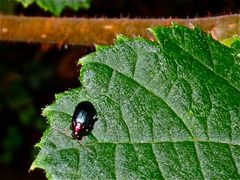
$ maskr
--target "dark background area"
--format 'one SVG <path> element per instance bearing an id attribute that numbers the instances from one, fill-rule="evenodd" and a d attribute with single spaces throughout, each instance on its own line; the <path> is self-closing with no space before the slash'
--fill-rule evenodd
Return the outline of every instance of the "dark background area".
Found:
<path id="1" fill-rule="evenodd" d="M 95 50 L 93 46 L 89 47 L 62 45 L 30 44 L 25 43 L 20 43 L 0 42 L 0 179 L 45 179 L 43 171 L 28 172 L 31 163 L 36 155 L 38 150 L 33 147 L 38 142 L 47 126 L 46 119 L 41 116 L 41 109 L 54 101 L 54 94 L 61 92 L 80 86 L 78 79 L 79 71 L 80 67 L 76 65 L 78 59 L 83 56 Z M 118 18 L 122 17 L 137 18 L 165 18 L 172 17 L 181 18 L 206 17 L 219 15 L 239 13 L 240 7 L 240 0 L 177 0 L 173 1 L 165 0 L 150 0 L 146 1 L 140 0 L 93 0 L 89 10 L 80 10 L 77 12 L 67 9 L 63 12 L 61 16 L 66 17 L 114 17 Z M 34 4 L 25 9 L 21 4 L 17 3 L 13 0 L 0 0 L 0 9 L 1 13 L 8 14 L 35 16 L 51 16 L 51 14 L 44 11 Z"/>

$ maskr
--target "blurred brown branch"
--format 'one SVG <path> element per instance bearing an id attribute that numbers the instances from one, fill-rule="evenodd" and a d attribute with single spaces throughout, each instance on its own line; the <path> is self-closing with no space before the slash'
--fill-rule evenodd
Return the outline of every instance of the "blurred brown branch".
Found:
<path id="1" fill-rule="evenodd" d="M 175 22 L 189 27 L 198 26 L 207 32 L 211 33 L 214 38 L 219 40 L 220 39 L 228 38 L 235 34 L 240 35 L 240 17 L 239 13 L 234 15 L 230 15 L 213 17 L 188 19 L 135 19 L 121 18 L 117 19 L 99 18 L 72 18 L 40 17 L 10 16 L 0 15 L 0 41 L 28 42 L 50 44 L 59 44 L 92 45 L 93 43 L 100 44 L 112 44 L 117 34 L 123 34 L 127 36 L 139 36 L 151 38 L 150 34 L 146 29 L 152 26 L 160 25 L 163 26 L 168 26 L 173 22 Z"/>

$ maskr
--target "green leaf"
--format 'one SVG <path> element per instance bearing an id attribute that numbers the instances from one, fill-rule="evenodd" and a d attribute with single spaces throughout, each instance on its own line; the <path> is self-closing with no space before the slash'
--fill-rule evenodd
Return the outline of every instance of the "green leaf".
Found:
<path id="1" fill-rule="evenodd" d="M 79 9 L 88 9 L 90 6 L 90 0 L 16 0 L 17 2 L 21 2 L 25 8 L 29 6 L 31 4 L 35 2 L 42 8 L 46 11 L 49 11 L 55 15 L 59 16 L 63 10 L 67 7 L 68 7 L 76 11 Z"/>
<path id="2" fill-rule="evenodd" d="M 237 49 L 228 47 L 216 41 L 198 29 L 190 30 L 181 26 L 175 25 L 171 28 L 157 27 L 150 29 L 156 39 L 155 43 L 141 38 L 129 39 L 123 36 L 119 36 L 114 46 L 98 46 L 97 51 L 81 59 L 82 68 L 80 78 L 83 87 L 57 95 L 55 103 L 45 108 L 43 113 L 48 119 L 50 126 L 38 144 L 40 151 L 30 169 L 41 168 L 45 170 L 48 178 L 53 179 L 240 179 L 240 58 Z M 97 110 L 99 119 L 95 124 L 92 133 L 79 141 L 72 139 L 70 125 L 73 112 L 77 104 L 86 99 L 94 104 Z"/>
<path id="3" fill-rule="evenodd" d="M 22 3 L 22 5 L 26 8 L 36 0 L 15 0 L 18 2 Z"/>

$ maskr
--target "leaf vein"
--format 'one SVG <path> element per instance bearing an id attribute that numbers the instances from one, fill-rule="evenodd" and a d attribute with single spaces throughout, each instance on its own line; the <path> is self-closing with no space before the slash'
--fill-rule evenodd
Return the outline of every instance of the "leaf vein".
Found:
<path id="1" fill-rule="evenodd" d="M 201 175 L 203 178 L 204 179 L 206 179 L 202 170 L 201 160 L 200 160 L 199 156 L 198 152 L 199 153 L 197 149 L 195 141 L 194 143 L 193 141 L 195 153 L 196 155 L 196 159 L 198 160 L 198 164 L 200 168 L 199 167 Z"/>
<path id="2" fill-rule="evenodd" d="M 165 105 L 167 105 L 171 110 L 182 122 L 188 132 L 193 139 L 194 137 L 191 131 L 188 126 L 187 126 L 185 122 L 177 113 L 167 102 L 166 100 L 165 100 L 161 97 L 156 94 L 149 89 L 145 87 L 139 82 L 132 78 L 124 74 L 104 63 L 94 62 L 91 63 L 97 64 L 104 65 L 109 68 L 114 70 L 123 76 L 127 78 L 132 80 L 133 81 L 138 84 L 139 87 L 141 87 L 147 91 L 151 94 L 157 97 L 165 103 Z"/>
<path id="3" fill-rule="evenodd" d="M 160 165 L 158 161 L 156 156 L 156 152 L 154 150 L 153 144 L 151 144 L 151 149 L 155 160 L 158 167 L 159 171 L 161 175 L 164 179 L 168 179 L 166 177 L 165 178 L 161 169 L 160 170 Z"/>
<path id="4" fill-rule="evenodd" d="M 219 74 L 212 69 L 212 68 L 207 65 L 205 65 L 205 64 L 200 61 L 202 60 L 200 60 L 195 56 L 191 53 L 190 53 L 183 47 L 179 44 L 178 44 L 170 38 L 169 38 L 165 36 L 165 38 L 167 38 L 169 40 L 178 47 L 184 52 L 192 57 L 204 67 L 209 70 L 218 77 L 219 77 L 225 81 L 225 82 L 238 91 L 240 91 L 240 89 L 239 89 L 227 79 L 223 76 L 220 74 Z M 159 41 L 158 41 L 159 43 L 161 42 Z"/>
<path id="5" fill-rule="evenodd" d="M 235 168 L 238 175 L 239 177 L 240 175 L 240 171 L 237 166 L 235 159 L 233 155 L 232 150 L 230 145 L 228 145 L 229 151 L 231 155 L 231 159 L 233 163 L 234 167 Z"/>

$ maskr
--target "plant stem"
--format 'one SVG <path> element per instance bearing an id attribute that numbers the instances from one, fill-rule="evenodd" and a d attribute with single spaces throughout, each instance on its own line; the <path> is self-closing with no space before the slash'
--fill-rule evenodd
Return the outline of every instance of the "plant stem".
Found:
<path id="1" fill-rule="evenodd" d="M 111 19 L 107 18 L 72 18 L 40 17 L 10 16 L 4 15 L 0 15 L 0 41 L 26 42 L 33 43 L 56 44 L 88 45 L 97 44 L 112 44 L 117 34 L 123 34 L 127 36 L 140 36 L 148 38 L 152 38 L 150 34 L 146 29 L 152 26 L 160 25 L 163 26 L 168 26 L 173 22 L 190 27 L 194 26 L 198 26 L 205 31 L 210 33 L 217 40 L 223 39 L 231 37 L 235 34 L 240 34 L 240 17 L 239 13 L 234 15 L 230 15 L 213 17 L 188 19 L 141 19 L 115 18 Z"/>

